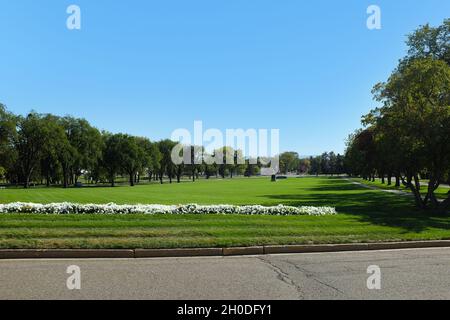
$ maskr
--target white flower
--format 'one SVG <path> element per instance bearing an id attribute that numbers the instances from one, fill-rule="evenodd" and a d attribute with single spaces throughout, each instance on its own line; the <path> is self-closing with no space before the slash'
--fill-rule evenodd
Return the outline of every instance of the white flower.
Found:
<path id="1" fill-rule="evenodd" d="M 135 205 L 118 205 L 114 203 L 102 204 L 54 203 L 48 204 L 26 203 L 16 202 L 18 203 L 0 204 L 0 214 L 22 213 L 33 214 L 57 214 L 61 215 L 68 214 L 97 214 L 109 215 L 118 214 L 146 214 L 150 215 L 163 214 L 172 214 L 176 215 L 191 214 L 220 214 L 251 215 L 277 215 L 281 216 L 294 215 L 308 215 L 312 216 L 331 215 L 337 215 L 336 209 L 331 207 L 318 207 L 306 206 L 296 207 L 280 205 L 271 207 L 267 207 L 258 205 L 243 206 L 227 205 L 200 205 L 196 204 L 178 205 L 160 205 L 156 204 L 148 205 L 139 204 Z"/>

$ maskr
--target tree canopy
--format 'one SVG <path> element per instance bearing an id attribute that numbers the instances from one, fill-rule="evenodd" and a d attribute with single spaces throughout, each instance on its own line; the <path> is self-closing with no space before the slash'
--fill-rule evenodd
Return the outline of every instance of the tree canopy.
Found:
<path id="1" fill-rule="evenodd" d="M 422 208 L 432 207 L 445 210 L 449 208 L 450 197 L 440 204 L 436 198 L 435 191 L 443 181 L 448 181 L 450 168 L 450 66 L 449 62 L 450 28 L 450 20 L 445 20 L 443 25 L 436 28 L 425 25 L 409 36 L 407 43 L 409 47 L 408 54 L 399 64 L 387 81 L 376 85 L 373 90 L 375 100 L 381 103 L 381 106 L 363 117 L 364 130 L 360 130 L 350 137 L 346 154 L 346 160 L 351 173 L 373 179 L 376 174 L 389 179 L 394 175 L 398 186 L 400 181 L 411 189 L 415 197 L 417 205 Z M 422 194 L 421 178 L 427 178 L 427 190 Z"/>

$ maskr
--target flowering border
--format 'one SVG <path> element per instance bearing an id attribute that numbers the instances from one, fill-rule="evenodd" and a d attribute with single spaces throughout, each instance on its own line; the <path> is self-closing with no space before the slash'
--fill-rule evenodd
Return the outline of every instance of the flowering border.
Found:
<path id="1" fill-rule="evenodd" d="M 119 205 L 114 203 L 104 204 L 95 204 L 59 203 L 44 204 L 32 203 L 18 203 L 0 204 L 0 214 L 22 213 L 33 214 L 56 214 L 60 215 L 69 214 L 113 215 L 140 214 L 146 214 L 150 215 L 165 214 L 181 215 L 186 214 L 217 214 L 228 215 L 226 214 L 245 215 L 275 215 L 282 216 L 307 215 L 312 216 L 337 215 L 336 209 L 331 207 L 320 207 L 306 206 L 296 207 L 280 205 L 276 206 L 268 207 L 257 205 L 246 206 L 224 205 L 200 205 L 196 204 L 178 205 L 144 205 L 140 204 L 134 205 Z"/>

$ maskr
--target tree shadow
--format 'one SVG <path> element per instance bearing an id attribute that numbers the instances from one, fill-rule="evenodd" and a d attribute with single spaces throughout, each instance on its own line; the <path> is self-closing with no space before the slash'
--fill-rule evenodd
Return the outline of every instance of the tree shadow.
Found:
<path id="1" fill-rule="evenodd" d="M 351 215 L 357 217 L 360 221 L 383 226 L 398 227 L 404 229 L 405 232 L 421 232 L 429 228 L 437 228 L 446 230 L 450 230 L 450 211 L 448 215 L 431 211 L 424 211 L 416 208 L 413 199 L 409 197 L 389 193 L 376 190 L 372 190 L 356 185 L 350 183 L 342 179 L 328 179 L 318 185 L 307 189 L 303 188 L 303 193 L 295 194 L 275 194 L 262 196 L 265 198 L 279 201 L 280 204 L 295 206 L 309 205 L 314 206 L 331 206 L 336 208 L 338 213 Z"/>

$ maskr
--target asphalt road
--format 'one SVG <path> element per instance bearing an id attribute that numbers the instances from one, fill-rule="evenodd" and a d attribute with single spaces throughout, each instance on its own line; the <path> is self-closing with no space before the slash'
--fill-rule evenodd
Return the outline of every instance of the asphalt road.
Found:
<path id="1" fill-rule="evenodd" d="M 196 300 L 211 299 L 215 300 L 228 299 L 418 299 L 450 299 L 450 249 L 420 249 L 411 250 L 302 254 L 244 257 L 171 258 L 158 259 L 130 260 L 10 260 L 0 261 L 0 299 L 191 299 Z M 72 265 L 80 266 L 80 276 L 81 290 L 68 290 L 67 285 L 67 268 Z M 381 273 L 381 290 L 369 290 L 367 286 L 368 267 L 374 265 L 379 266 Z"/>

